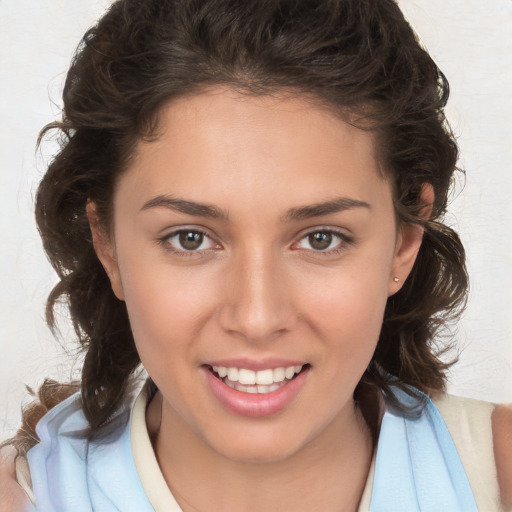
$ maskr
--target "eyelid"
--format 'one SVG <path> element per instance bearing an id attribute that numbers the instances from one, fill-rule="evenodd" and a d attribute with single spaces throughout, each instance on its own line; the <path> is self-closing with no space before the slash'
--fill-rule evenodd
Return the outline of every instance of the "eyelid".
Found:
<path id="1" fill-rule="evenodd" d="M 340 239 L 340 243 L 331 249 L 319 250 L 297 247 L 294 249 L 322 256 L 337 254 L 345 250 L 348 246 L 353 245 L 355 241 L 353 236 L 348 234 L 345 230 L 338 228 L 323 226 L 316 226 L 318 227 L 309 228 L 298 235 L 295 242 L 292 244 L 292 248 L 298 245 L 301 241 L 315 233 L 327 233 L 335 236 Z"/>
<path id="2" fill-rule="evenodd" d="M 179 226 L 170 231 L 166 231 L 163 235 L 158 237 L 157 242 L 164 247 L 164 249 L 174 254 L 181 256 L 194 257 L 194 256 L 198 257 L 215 250 L 222 248 L 222 246 L 215 237 L 204 228 L 200 226 Z M 174 246 L 170 243 L 170 239 L 184 232 L 192 232 L 200 234 L 210 240 L 216 247 L 209 247 L 205 249 L 190 250 L 182 249 Z"/>

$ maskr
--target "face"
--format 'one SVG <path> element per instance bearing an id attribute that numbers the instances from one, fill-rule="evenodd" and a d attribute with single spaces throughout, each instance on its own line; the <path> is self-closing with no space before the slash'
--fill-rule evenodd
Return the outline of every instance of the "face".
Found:
<path id="1" fill-rule="evenodd" d="M 173 101 L 162 111 L 158 140 L 139 144 L 137 157 L 120 179 L 114 195 L 113 236 L 105 242 L 95 229 L 96 249 L 111 279 L 115 294 L 126 303 L 137 348 L 144 365 L 163 395 L 163 421 L 222 456 L 238 460 L 258 461 L 283 459 L 314 443 L 336 436 L 354 417 L 352 394 L 376 347 L 387 297 L 398 290 L 395 275 L 403 282 L 412 266 L 421 236 L 396 227 L 390 183 L 380 173 L 371 134 L 354 128 L 324 108 L 302 97 L 255 97 L 220 88 Z"/>

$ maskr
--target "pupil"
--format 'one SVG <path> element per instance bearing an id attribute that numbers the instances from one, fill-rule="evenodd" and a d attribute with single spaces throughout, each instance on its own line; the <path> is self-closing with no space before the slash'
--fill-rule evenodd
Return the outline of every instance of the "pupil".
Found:
<path id="1" fill-rule="evenodd" d="M 309 241 L 312 247 L 317 250 L 323 250 L 327 249 L 330 245 L 332 241 L 332 235 L 329 233 L 325 233 L 320 232 L 309 235 Z"/>
<path id="2" fill-rule="evenodd" d="M 203 236 L 201 233 L 193 232 L 181 232 L 179 236 L 180 245 L 187 250 L 194 250 L 200 247 L 203 241 Z"/>

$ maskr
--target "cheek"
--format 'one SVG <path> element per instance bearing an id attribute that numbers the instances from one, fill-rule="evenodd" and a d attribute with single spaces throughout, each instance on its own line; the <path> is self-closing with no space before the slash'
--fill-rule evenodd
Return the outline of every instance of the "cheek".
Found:
<path id="1" fill-rule="evenodd" d="M 199 338 L 201 331 L 214 313 L 218 300 L 218 272 L 198 266 L 186 267 L 178 267 L 168 264 L 165 254 L 155 257 L 154 250 L 147 253 L 140 251 L 135 255 L 125 253 L 124 259 L 120 262 L 125 300 L 136 345 L 142 361 L 148 370 L 155 365 L 168 364 L 185 359 L 189 362 L 194 363 L 193 349 Z"/>
<path id="2" fill-rule="evenodd" d="M 386 295 L 374 289 L 363 289 L 359 287 L 351 292 L 344 290 L 337 290 L 317 296 L 314 306 L 310 309 L 312 322 L 316 324 L 325 337 L 332 344 L 331 351 L 343 352 L 345 356 L 357 357 L 372 353 L 378 340 L 381 328 L 386 301 Z"/>
<path id="3" fill-rule="evenodd" d="M 360 368 L 362 372 L 373 355 L 380 334 L 387 298 L 390 262 L 386 261 L 370 261 L 362 258 L 327 276 L 308 282 L 301 295 L 303 303 L 300 308 L 305 314 L 306 320 L 320 336 L 328 347 L 327 356 L 336 358 L 338 363 L 349 366 L 353 364 L 355 368 Z"/>
<path id="4" fill-rule="evenodd" d="M 390 265 L 386 263 L 365 261 L 361 259 L 356 265 L 347 264 L 344 268 L 339 269 L 323 276 L 316 276 L 312 279 L 302 277 L 306 281 L 301 295 L 308 303 L 307 309 L 313 311 L 328 324 L 337 325 L 341 330 L 357 325 L 363 329 L 367 323 L 372 325 L 381 323 L 387 299 Z"/>

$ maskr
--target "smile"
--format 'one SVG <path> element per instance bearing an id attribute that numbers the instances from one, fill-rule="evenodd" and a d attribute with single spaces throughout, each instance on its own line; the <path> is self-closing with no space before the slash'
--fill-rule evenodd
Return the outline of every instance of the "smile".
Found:
<path id="1" fill-rule="evenodd" d="M 241 392 L 253 394 L 267 394 L 276 391 L 293 379 L 302 371 L 305 365 L 298 365 L 294 366 L 272 368 L 256 371 L 244 368 L 217 366 L 212 366 L 211 371 L 226 385 L 231 388 Z"/>
<path id="2" fill-rule="evenodd" d="M 307 381 L 312 366 L 307 363 L 302 364 L 267 367 L 254 363 L 255 369 L 244 368 L 244 362 L 237 363 L 233 362 L 224 366 L 220 364 L 206 364 L 202 366 L 207 384 L 213 395 L 229 412 L 239 416 L 254 417 L 262 417 L 276 414 L 286 409 L 296 400 Z"/>

